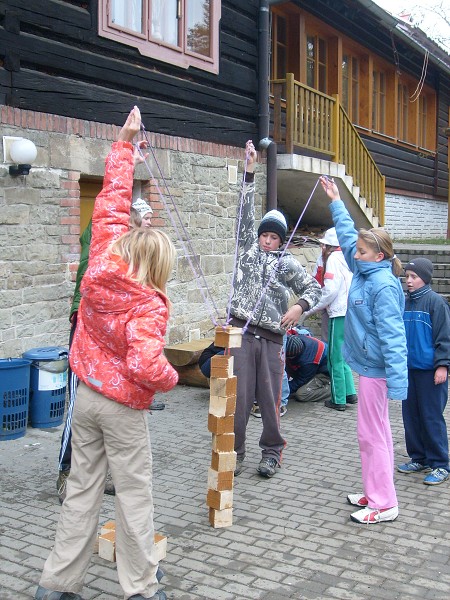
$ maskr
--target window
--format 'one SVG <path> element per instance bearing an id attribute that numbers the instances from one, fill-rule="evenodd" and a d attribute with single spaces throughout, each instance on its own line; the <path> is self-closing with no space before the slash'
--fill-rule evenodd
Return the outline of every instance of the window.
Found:
<path id="1" fill-rule="evenodd" d="M 344 54 L 342 64 L 342 102 L 345 110 L 353 123 L 359 123 L 359 63 L 358 59 L 350 55 Z"/>
<path id="2" fill-rule="evenodd" d="M 307 39 L 306 58 L 307 62 L 306 66 L 307 74 L 307 85 L 321 92 L 326 93 L 327 91 L 327 44 L 325 40 L 317 36 L 307 35 Z"/>
<path id="3" fill-rule="evenodd" d="M 385 132 L 386 118 L 386 78 L 384 73 L 374 70 L 373 73 L 372 110 L 372 130 L 376 132 L 383 133 Z"/>
<path id="4" fill-rule="evenodd" d="M 194 67 L 218 74 L 219 62 L 219 24 L 221 13 L 221 0 L 100 0 L 99 5 L 99 35 L 137 48 L 141 54 L 186 68 Z"/>
<path id="5" fill-rule="evenodd" d="M 397 127 L 397 135 L 400 140 L 404 141 L 408 141 L 408 110 L 409 98 L 408 87 L 403 84 L 398 84 L 398 103 L 397 118 L 398 122 Z"/>
<path id="6" fill-rule="evenodd" d="M 419 112 L 418 119 L 418 145 L 423 148 L 427 148 L 427 101 L 427 97 L 423 95 L 420 95 L 418 100 L 419 104 L 418 111 Z"/>

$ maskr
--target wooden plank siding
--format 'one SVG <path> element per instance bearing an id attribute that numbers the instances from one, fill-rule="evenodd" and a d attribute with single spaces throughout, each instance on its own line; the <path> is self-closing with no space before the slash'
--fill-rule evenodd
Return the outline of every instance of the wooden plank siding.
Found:
<path id="1" fill-rule="evenodd" d="M 239 0 L 222 1 L 220 73 L 216 75 L 193 68 L 187 70 L 142 56 L 135 48 L 98 36 L 98 2 L 94 0 L 87 4 L 50 0 L 9 0 L 7 8 L 0 12 L 0 57 L 11 67 L 8 72 L 0 67 L 0 79 L 8 105 L 66 116 L 115 124 L 122 123 L 124 115 L 135 102 L 140 106 L 147 129 L 164 134 L 241 145 L 250 137 L 256 134 L 257 110 L 257 22 L 258 0 L 249 0 L 243 7 Z"/>

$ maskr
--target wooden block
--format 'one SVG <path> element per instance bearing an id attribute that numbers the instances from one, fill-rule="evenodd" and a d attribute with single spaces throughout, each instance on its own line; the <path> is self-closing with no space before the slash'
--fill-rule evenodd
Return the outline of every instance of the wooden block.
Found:
<path id="1" fill-rule="evenodd" d="M 230 508 L 222 510 L 217 510 L 213 508 L 209 508 L 209 519 L 210 523 L 214 528 L 227 527 L 232 525 L 232 509 Z"/>
<path id="2" fill-rule="evenodd" d="M 115 531 L 115 521 L 111 520 L 106 522 L 101 526 L 100 533 L 100 535 L 102 535 L 111 531 Z"/>
<path id="3" fill-rule="evenodd" d="M 116 562 L 115 547 L 115 530 L 110 530 L 109 532 L 99 536 L 99 552 L 98 550 L 99 557 L 112 562 Z"/>
<path id="4" fill-rule="evenodd" d="M 212 450 L 215 452 L 230 452 L 234 450 L 235 436 L 233 432 L 228 434 L 223 434 L 219 435 L 213 434 L 212 437 Z"/>
<path id="5" fill-rule="evenodd" d="M 222 472 L 229 471 L 234 471 L 236 467 L 237 454 L 233 451 L 234 452 L 212 452 L 211 463 L 211 468 L 216 471 Z"/>
<path id="6" fill-rule="evenodd" d="M 211 365 L 210 378 L 226 378 L 233 377 L 234 373 L 234 357 L 230 355 L 216 355 L 211 358 Z"/>
<path id="7" fill-rule="evenodd" d="M 237 348 L 241 347 L 242 339 L 242 329 L 237 327 L 228 326 L 224 327 L 218 325 L 215 329 L 215 337 L 214 344 L 217 346 L 227 348 Z"/>
<path id="8" fill-rule="evenodd" d="M 230 415 L 222 417 L 219 417 L 212 414 L 208 414 L 208 430 L 212 433 L 217 435 L 234 432 L 234 415 Z"/>
<path id="9" fill-rule="evenodd" d="M 210 468 L 208 470 L 208 489 L 218 491 L 231 490 L 233 489 L 234 471 L 220 472 Z"/>
<path id="10" fill-rule="evenodd" d="M 212 396 L 226 398 L 231 396 L 235 396 L 237 391 L 237 376 L 225 378 L 210 378 L 210 395 Z"/>
<path id="11" fill-rule="evenodd" d="M 229 490 L 219 491 L 209 489 L 207 495 L 206 504 L 210 507 L 221 511 L 225 509 L 232 508 L 233 504 L 233 490 Z"/>
<path id="12" fill-rule="evenodd" d="M 165 559 L 167 552 L 167 537 L 157 533 L 154 534 L 155 554 L 155 559 L 159 562 Z"/>
<path id="13" fill-rule="evenodd" d="M 211 396 L 210 399 L 209 409 L 209 413 L 218 417 L 221 417 L 230 415 L 234 415 L 236 408 L 236 396 L 231 396 L 227 398 L 223 398 L 215 396 Z"/>

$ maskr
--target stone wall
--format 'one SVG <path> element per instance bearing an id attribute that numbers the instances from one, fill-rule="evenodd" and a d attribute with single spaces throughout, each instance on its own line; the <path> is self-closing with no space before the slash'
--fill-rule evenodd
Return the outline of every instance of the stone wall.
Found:
<path id="1" fill-rule="evenodd" d="M 422 239 L 445 238 L 447 234 L 447 217 L 448 207 L 446 203 L 424 198 L 410 197 L 394 194 L 386 194 L 385 211 L 385 216 L 386 228 L 394 239 Z"/>
<path id="2" fill-rule="evenodd" d="M 79 257 L 80 179 L 103 176 L 104 159 L 119 129 L 111 126 L 0 106 L 1 135 L 29 137 L 38 147 L 38 155 L 29 176 L 10 177 L 7 163 L 0 166 L 0 358 L 19 356 L 30 348 L 58 345 L 67 346 L 69 330 L 69 314 Z M 170 344 L 212 335 L 213 328 L 211 316 L 224 316 L 229 295 L 235 248 L 234 231 L 239 188 L 244 155 L 242 149 L 149 133 L 149 138 L 168 186 L 168 193 L 154 160 L 137 168 L 134 176 L 154 208 L 154 224 L 167 230 L 178 247 L 178 258 L 174 275 L 169 284 L 169 293 L 173 306 L 167 339 Z M 184 250 L 198 257 L 204 280 L 194 277 Z M 265 193 L 265 165 L 258 165 L 256 178 L 257 191 Z M 318 249 L 311 249 L 305 255 L 300 250 L 300 261 L 313 267 Z M 256 194 L 256 219 L 261 217 L 264 196 Z M 205 304 L 205 297 L 213 299 Z"/>

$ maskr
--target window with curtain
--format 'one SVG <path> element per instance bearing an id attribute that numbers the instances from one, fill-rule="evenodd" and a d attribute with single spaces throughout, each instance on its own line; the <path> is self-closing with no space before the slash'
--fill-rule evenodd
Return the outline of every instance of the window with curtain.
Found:
<path id="1" fill-rule="evenodd" d="M 314 35 L 307 35 L 306 44 L 306 63 L 307 85 L 324 93 L 327 93 L 327 44 L 325 40 L 318 36 Z"/>
<path id="2" fill-rule="evenodd" d="M 359 123 L 359 62 L 357 58 L 348 54 L 344 54 L 342 62 L 342 103 L 345 110 L 353 123 Z"/>
<path id="3" fill-rule="evenodd" d="M 219 25 L 221 13 L 221 0 L 99 0 L 99 35 L 137 48 L 141 54 L 186 68 L 194 66 L 217 74 L 219 66 Z"/>
<path id="4" fill-rule="evenodd" d="M 382 72 L 374 70 L 372 76 L 373 76 L 372 101 L 372 130 L 381 133 L 385 133 L 386 123 L 386 81 L 385 74 Z"/>

